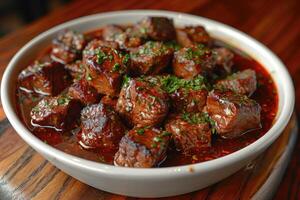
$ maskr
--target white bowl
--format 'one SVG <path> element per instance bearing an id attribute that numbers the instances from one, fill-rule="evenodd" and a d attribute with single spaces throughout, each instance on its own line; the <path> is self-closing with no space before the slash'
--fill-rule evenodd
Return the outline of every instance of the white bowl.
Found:
<path id="1" fill-rule="evenodd" d="M 281 133 L 286 126 L 293 111 L 294 105 L 294 90 L 291 78 L 282 62 L 267 48 L 256 40 L 237 30 L 226 25 L 204 18 L 175 12 L 144 10 L 133 10 L 129 11 L 112 12 L 88 16 L 70 21 L 55 27 L 43 33 L 36 37 L 24 46 L 13 58 L 10 62 L 3 76 L 1 88 L 1 98 L 4 110 L 11 124 L 21 137 L 33 148 L 58 168 L 77 179 L 91 186 L 110 192 L 125 195 L 139 197 L 160 197 L 177 195 L 194 191 L 205 187 L 217 182 L 232 174 L 244 166 L 265 150 Z M 270 130 L 262 137 L 252 144 L 238 151 L 226 156 L 213 160 L 202 163 L 173 167 L 146 169 L 128 168 L 118 167 L 110 165 L 94 162 L 70 155 L 54 148 L 44 143 L 33 135 L 20 120 L 16 113 L 15 93 L 17 76 L 21 69 L 31 62 L 36 56 L 39 51 L 49 45 L 51 40 L 56 36 L 59 31 L 68 28 L 84 32 L 104 25 L 113 23 L 118 24 L 129 23 L 133 23 L 140 20 L 143 16 L 156 15 L 172 18 L 177 26 L 196 24 L 204 25 L 212 36 L 228 43 L 233 46 L 237 47 L 250 55 L 263 65 L 271 75 L 278 89 L 279 101 L 279 106 L 276 121 Z"/>

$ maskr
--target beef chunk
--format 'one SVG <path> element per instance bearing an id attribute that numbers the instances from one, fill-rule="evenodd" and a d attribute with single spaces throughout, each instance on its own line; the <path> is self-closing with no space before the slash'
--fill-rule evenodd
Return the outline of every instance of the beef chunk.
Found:
<path id="1" fill-rule="evenodd" d="M 86 68 L 86 78 L 88 81 L 99 93 L 107 95 L 114 96 L 118 95 L 121 85 L 122 81 L 122 77 L 127 71 L 127 64 L 130 62 L 128 54 L 124 54 L 118 50 L 107 47 L 99 46 L 95 43 L 90 43 L 84 51 L 83 57 L 84 59 L 84 64 Z"/>
<path id="2" fill-rule="evenodd" d="M 150 39 L 159 41 L 163 41 L 176 40 L 176 32 L 173 24 L 173 20 L 165 17 L 147 17 L 138 23 L 138 26 L 147 34 Z"/>
<path id="3" fill-rule="evenodd" d="M 68 89 L 68 95 L 73 98 L 78 100 L 82 102 L 81 103 L 85 105 L 97 103 L 99 100 L 100 99 L 96 89 L 89 85 L 89 84 L 85 79 L 81 79 L 81 80 L 74 82 Z"/>
<path id="4" fill-rule="evenodd" d="M 139 29 L 139 28 L 134 26 L 126 28 L 124 31 L 122 27 L 115 25 L 110 25 L 103 28 L 103 38 L 108 41 L 114 41 L 123 49 L 128 49 L 132 48 L 137 47 L 143 44 L 145 40 L 146 34 Z"/>
<path id="5" fill-rule="evenodd" d="M 166 152 L 170 137 L 168 133 L 155 128 L 144 127 L 142 128 L 135 128 L 127 133 L 121 140 L 119 145 L 119 149 L 114 158 L 114 164 L 118 166 L 131 167 L 148 168 L 156 166 L 162 161 L 163 161 L 166 155 Z"/>
<path id="6" fill-rule="evenodd" d="M 79 144 L 84 148 L 89 149 L 100 149 L 108 152 L 116 150 L 118 146 L 120 140 L 126 131 L 125 127 L 118 116 L 113 110 L 110 106 L 105 105 L 101 103 L 97 104 L 94 104 L 86 107 L 82 110 L 81 115 L 81 125 L 82 131 L 78 135 Z"/>
<path id="7" fill-rule="evenodd" d="M 218 81 L 216 85 L 217 88 L 224 89 L 229 89 L 239 94 L 250 96 L 255 92 L 257 86 L 256 75 L 255 71 L 251 69 L 247 69 L 236 73 L 229 76 L 226 79 Z"/>
<path id="8" fill-rule="evenodd" d="M 231 69 L 233 64 L 233 59 L 234 55 L 233 52 L 226 48 L 222 47 L 218 48 L 213 49 L 215 54 L 216 70 L 220 73 L 226 74 L 230 74 L 231 73 Z"/>
<path id="9" fill-rule="evenodd" d="M 80 111 L 82 107 L 80 101 L 76 100 L 64 95 L 62 95 L 55 97 L 46 97 L 41 100 L 31 111 L 30 116 L 31 114 L 31 121 L 33 126 L 42 127 L 50 127 L 55 129 L 59 131 L 64 131 L 72 129 L 76 123 L 76 121 L 80 116 Z"/>
<path id="10" fill-rule="evenodd" d="M 208 122 L 206 114 L 202 113 L 183 113 L 171 118 L 165 125 L 166 131 L 172 133 L 172 137 L 174 140 L 176 148 L 180 150 L 186 154 L 195 153 L 200 151 L 206 148 L 211 146 L 211 134 L 210 125 Z"/>
<path id="11" fill-rule="evenodd" d="M 182 78 L 189 79 L 190 79 L 198 75 L 198 74 L 205 75 L 211 71 L 213 67 L 214 63 L 212 52 L 211 50 L 202 45 L 199 45 L 195 46 L 187 47 L 180 49 L 181 50 L 175 52 L 173 60 L 173 70 L 175 75 Z"/>
<path id="12" fill-rule="evenodd" d="M 244 95 L 237 94 L 231 91 L 227 91 L 223 92 L 219 90 L 214 90 L 209 93 L 207 100 L 207 111 L 211 117 L 215 122 L 216 126 L 216 130 L 219 135 L 224 138 L 232 138 L 237 137 L 251 130 L 257 129 L 261 127 L 260 115 L 261 109 L 260 105 L 258 103 Z"/>
<path id="13" fill-rule="evenodd" d="M 103 29 L 102 35 L 104 40 L 111 41 L 115 41 L 117 36 L 123 33 L 124 31 L 122 27 L 117 25 L 108 25 L 104 27 L 103 27 L 102 31 Z"/>
<path id="14" fill-rule="evenodd" d="M 79 80 L 84 77 L 85 77 L 85 68 L 83 63 L 82 60 L 78 60 L 72 63 L 68 64 L 65 65 L 65 69 L 70 73 L 73 78 L 73 79 L 78 80 Z"/>
<path id="15" fill-rule="evenodd" d="M 112 97 L 105 95 L 107 96 L 104 96 L 102 97 L 100 102 L 103 104 L 107 105 L 113 108 L 114 109 L 116 109 L 116 105 L 118 100 L 118 98 Z"/>
<path id="16" fill-rule="evenodd" d="M 172 56 L 173 50 L 162 43 L 160 42 L 154 42 L 150 41 L 136 49 L 131 50 L 130 56 L 132 61 L 131 66 L 131 71 L 135 74 L 141 75 L 142 74 L 157 74 L 163 70 L 170 62 L 172 58 Z"/>
<path id="17" fill-rule="evenodd" d="M 202 76 L 198 76 L 191 80 L 187 80 L 178 78 L 175 76 L 166 76 L 161 78 L 161 86 L 165 91 L 169 93 L 172 105 L 172 110 L 174 110 L 178 112 L 184 112 L 182 111 L 191 112 L 201 112 L 206 103 L 207 91 L 207 90 L 206 86 L 204 82 L 204 78 Z M 156 84 L 158 83 L 153 83 Z"/>
<path id="18" fill-rule="evenodd" d="M 200 43 L 202 44 L 209 45 L 211 44 L 213 40 L 203 26 L 189 26 L 181 29 L 177 29 L 176 31 L 177 35 L 177 39 L 180 45 L 187 47 L 191 46 L 196 43 Z"/>
<path id="19" fill-rule="evenodd" d="M 120 94 L 117 104 L 116 108 L 119 113 L 127 120 L 129 124 L 134 125 L 141 126 L 156 125 L 160 123 L 164 119 L 168 112 L 169 108 L 169 99 L 167 93 L 158 86 L 146 81 L 141 78 L 136 79 L 131 79 L 125 82 Z"/>
<path id="20" fill-rule="evenodd" d="M 185 89 L 180 89 L 178 90 L 170 95 L 170 96 L 172 103 L 173 108 L 178 112 L 186 111 L 187 112 L 201 112 L 204 107 L 206 103 L 207 91 L 206 89 L 199 90 Z"/>
<path id="21" fill-rule="evenodd" d="M 97 39 L 93 39 L 95 40 L 90 41 L 86 47 L 85 50 L 86 51 L 92 50 L 98 47 L 108 47 L 114 49 L 118 49 L 120 48 L 118 43 L 114 41 L 106 41 Z M 87 54 L 90 52 L 85 52 L 83 53 Z"/>
<path id="22" fill-rule="evenodd" d="M 55 62 L 48 62 L 42 63 L 36 62 L 23 70 L 20 74 L 18 78 L 21 89 L 27 92 L 34 92 L 39 93 L 45 95 L 52 95 L 54 96 L 58 94 L 68 86 L 71 82 L 69 75 L 62 64 Z"/>
<path id="23" fill-rule="evenodd" d="M 215 57 L 216 66 L 215 66 L 214 70 L 217 74 L 221 75 L 225 74 L 226 75 L 230 74 L 232 70 L 233 62 L 234 55 L 232 51 L 226 48 L 222 47 L 218 48 L 213 49 Z"/>
<path id="24" fill-rule="evenodd" d="M 83 35 L 75 32 L 73 31 L 68 30 L 59 34 L 57 38 L 53 40 L 52 45 L 51 58 L 56 61 L 60 62 L 64 64 L 70 63 L 81 57 L 81 53 L 84 48 L 86 44 L 86 42 Z"/>

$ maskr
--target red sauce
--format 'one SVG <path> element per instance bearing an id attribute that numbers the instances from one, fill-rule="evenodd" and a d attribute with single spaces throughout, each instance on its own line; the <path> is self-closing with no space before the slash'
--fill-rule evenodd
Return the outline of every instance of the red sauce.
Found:
<path id="1" fill-rule="evenodd" d="M 198 154 L 186 156 L 176 150 L 171 146 L 168 151 L 166 160 L 160 165 L 161 167 L 174 166 L 201 162 L 210 160 L 230 154 L 243 148 L 252 143 L 264 135 L 269 130 L 273 123 L 277 112 L 278 102 L 278 97 L 276 88 L 269 73 L 257 62 L 242 53 L 237 53 L 240 51 L 235 51 L 236 53 L 234 59 L 234 70 L 241 70 L 250 68 L 256 71 L 258 85 L 257 89 L 251 98 L 257 101 L 262 107 L 261 115 L 262 129 L 252 131 L 240 137 L 233 139 L 223 139 L 217 136 L 213 136 L 212 146 Z M 42 98 L 32 94 L 28 94 L 21 91 L 17 90 L 16 94 L 19 104 L 17 105 L 20 117 L 29 129 L 31 131 L 41 140 L 67 153 L 91 160 L 108 163 L 112 164 L 114 152 L 109 153 L 98 151 L 88 151 L 81 148 L 78 144 L 75 136 L 78 130 L 78 128 L 67 133 L 62 134 L 52 129 L 37 129 L 32 126 L 30 122 L 30 111 L 37 103 Z M 39 57 L 39 59 L 48 59 L 49 48 L 47 47 Z M 93 32 L 88 33 L 87 35 L 101 37 L 101 29 Z"/>

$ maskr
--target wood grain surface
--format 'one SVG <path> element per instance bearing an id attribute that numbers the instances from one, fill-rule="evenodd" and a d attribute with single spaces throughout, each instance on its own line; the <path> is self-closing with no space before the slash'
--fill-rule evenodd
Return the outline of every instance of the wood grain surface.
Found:
<path id="1" fill-rule="evenodd" d="M 296 91 L 296 110 L 299 114 L 300 92 L 297 86 L 300 86 L 300 0 L 254 0 L 250 1 L 228 0 L 223 1 L 203 0 L 186 1 L 178 0 L 126 0 L 117 0 L 111 1 L 101 0 L 95 1 L 79 0 L 56 10 L 45 17 L 5 37 L 0 39 L 0 79 L 9 61 L 19 48 L 35 36 L 53 26 L 77 17 L 107 11 L 131 9 L 162 9 L 189 13 L 210 18 L 230 25 L 247 33 L 263 43 L 278 55 L 286 65 L 294 80 Z M 129 199 L 124 197 L 109 194 L 87 186 L 60 171 L 49 163 L 26 144 L 22 140 L 15 132 L 4 115 L 2 107 L 0 107 L 0 199 Z M 288 130 L 284 135 L 264 154 L 243 170 L 218 184 L 195 193 L 178 197 L 177 199 L 224 199 L 225 195 L 229 199 L 249 199 L 264 181 L 272 168 L 271 167 L 281 153 L 288 138 Z M 274 199 L 300 199 L 300 158 L 298 154 L 300 147 L 300 141 L 298 140 L 293 156 L 279 188 Z"/>

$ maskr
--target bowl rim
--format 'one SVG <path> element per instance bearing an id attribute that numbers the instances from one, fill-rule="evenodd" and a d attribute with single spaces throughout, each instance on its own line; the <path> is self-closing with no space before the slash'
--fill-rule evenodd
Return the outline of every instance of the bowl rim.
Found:
<path id="1" fill-rule="evenodd" d="M 293 112 L 295 100 L 294 87 L 290 76 L 287 69 L 275 54 L 265 46 L 250 36 L 232 27 L 216 21 L 202 17 L 178 12 L 157 10 L 127 10 L 125 11 L 116 11 L 90 15 L 74 19 L 53 27 L 35 37 L 23 46 L 13 57 L 6 68 L 1 83 L 1 99 L 4 111 L 8 119 L 18 134 L 33 148 L 44 155 L 48 155 L 55 159 L 78 168 L 84 169 L 98 173 L 104 173 L 108 175 L 120 175 L 134 176 L 137 178 L 148 178 L 153 179 L 159 177 L 165 177 L 169 175 L 176 176 L 183 176 L 191 174 L 190 170 L 192 167 L 194 172 L 200 172 L 204 170 L 209 171 L 232 164 L 233 163 L 246 158 L 266 148 L 266 144 L 269 145 L 278 137 L 286 126 Z M 68 154 L 51 146 L 46 144 L 32 134 L 21 121 L 17 115 L 16 111 L 13 104 L 9 99 L 10 93 L 10 79 L 17 61 L 21 55 L 28 51 L 33 44 L 64 27 L 79 23 L 87 22 L 93 19 L 116 17 L 121 17 L 126 15 L 160 15 L 175 18 L 177 17 L 190 19 L 206 21 L 216 26 L 220 26 L 233 34 L 238 34 L 245 42 L 254 46 L 271 58 L 273 62 L 280 70 L 280 77 L 286 82 L 283 86 L 284 97 L 284 101 L 282 106 L 282 110 L 277 119 L 268 132 L 251 144 L 237 151 L 225 156 L 208 161 L 192 164 L 177 166 L 157 168 L 134 168 L 120 167 L 108 164 L 88 160 Z"/>

